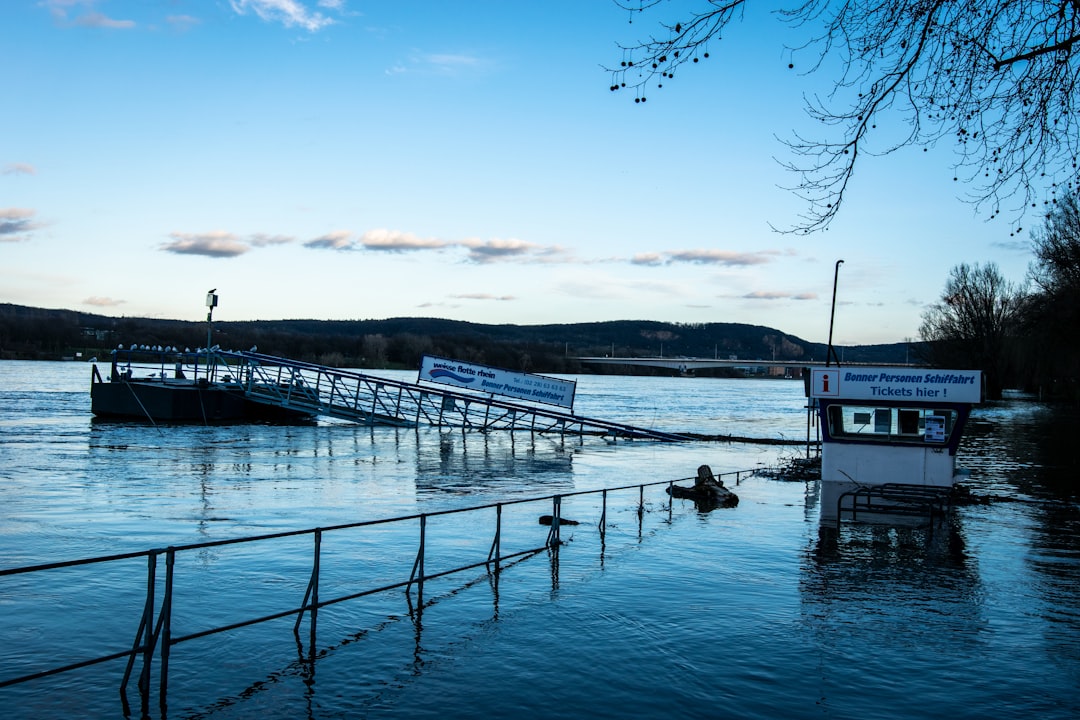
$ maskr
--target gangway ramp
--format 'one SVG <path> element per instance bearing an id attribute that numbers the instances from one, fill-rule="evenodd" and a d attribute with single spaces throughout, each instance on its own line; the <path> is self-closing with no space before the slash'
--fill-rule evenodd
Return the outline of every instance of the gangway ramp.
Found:
<path id="1" fill-rule="evenodd" d="M 501 431 L 567 435 L 594 435 L 620 439 L 643 439 L 677 442 L 691 439 L 681 435 L 573 414 L 554 408 L 515 402 L 493 396 L 412 383 L 253 352 L 231 352 L 217 351 L 217 363 L 228 367 L 233 377 L 243 384 L 246 397 L 255 402 L 363 424 L 405 427 L 438 426 L 458 427 L 482 432 Z"/>

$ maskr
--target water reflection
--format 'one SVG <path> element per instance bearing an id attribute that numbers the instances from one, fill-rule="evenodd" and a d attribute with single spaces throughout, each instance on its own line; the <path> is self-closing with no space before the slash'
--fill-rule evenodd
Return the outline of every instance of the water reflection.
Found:
<path id="1" fill-rule="evenodd" d="M 977 490 L 999 493 L 1016 500 L 1006 510 L 1007 516 L 1026 526 L 1025 543 L 1029 570 L 1035 574 L 1039 608 L 1050 607 L 1047 619 L 1065 623 L 1074 631 L 1080 627 L 1080 614 L 1072 610 L 1080 606 L 1080 463 L 1075 449 L 1080 423 L 1080 408 L 1014 401 L 989 405 L 982 413 L 971 443 L 966 447 L 965 462 L 972 467 L 971 484 Z"/>
<path id="2" fill-rule="evenodd" d="M 844 704 L 857 695 L 849 684 L 857 676 L 862 697 L 875 697 L 878 707 L 902 708 L 904 699 L 890 680 L 896 668 L 904 668 L 904 694 L 936 708 L 938 714 L 969 713 L 976 707 L 1006 709 L 1015 717 L 1068 717 L 1075 709 L 1062 695 L 1074 691 L 1080 681 L 1080 507 L 1076 500 L 1076 456 L 1070 449 L 1080 424 L 1076 409 L 1013 401 L 977 408 L 957 464 L 972 471 L 965 484 L 988 503 L 957 506 L 950 521 L 927 528 L 901 528 L 870 524 L 820 525 L 805 552 L 799 583 L 803 622 L 816 639 L 823 706 Z M 877 709 L 866 716 L 890 717 L 889 712 Z"/>
<path id="3" fill-rule="evenodd" d="M 492 434 L 466 433 L 451 430 L 439 433 L 436 442 L 425 441 L 416 451 L 416 487 L 418 496 L 446 494 L 451 495 L 494 495 L 501 498 L 523 493 L 531 496 L 573 489 L 573 452 L 556 438 L 532 436 L 523 441 L 507 433 Z"/>

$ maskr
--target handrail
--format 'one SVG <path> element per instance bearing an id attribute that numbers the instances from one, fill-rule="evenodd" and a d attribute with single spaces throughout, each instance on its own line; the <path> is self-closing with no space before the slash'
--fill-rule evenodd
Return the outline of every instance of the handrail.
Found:
<path id="1" fill-rule="evenodd" d="M 169 661 L 173 647 L 184 642 L 272 620 L 295 615 L 294 633 L 299 644 L 299 631 L 304 614 L 308 613 L 310 656 L 314 662 L 318 610 L 331 605 L 403 587 L 411 605 L 411 591 L 415 586 L 418 606 L 423 607 L 424 582 L 484 566 L 496 579 L 504 564 L 513 559 L 524 559 L 547 549 L 557 553 L 563 542 L 560 537 L 562 500 L 569 497 L 601 495 L 601 505 L 598 526 L 602 549 L 606 533 L 608 494 L 637 489 L 636 510 L 640 524 L 645 508 L 645 488 L 667 485 L 669 497 L 671 485 L 694 477 L 624 485 L 596 490 L 581 490 L 545 496 L 513 499 L 462 508 L 441 510 L 320 527 L 209 541 L 21 567 L 0 569 L 0 578 L 59 569 L 143 558 L 147 559 L 146 595 L 132 645 L 128 648 L 14 677 L 0 679 L 0 689 L 122 658 L 128 659 L 120 689 L 125 715 L 129 712 L 126 689 L 137 659 L 142 661 L 138 687 L 145 718 L 149 704 L 151 668 L 155 651 L 159 656 L 159 699 L 163 717 L 167 694 Z M 314 544 L 311 578 L 299 607 L 283 609 L 266 615 L 177 635 L 173 633 L 172 619 L 175 579 L 174 571 L 177 554 L 196 550 L 267 541 L 311 534 Z M 331 598 L 319 596 L 320 549 L 323 536 L 338 531 L 419 520 L 420 530 L 416 560 L 409 578 Z M 494 539 L 485 557 L 459 566 L 429 572 L 424 565 L 426 546 L 425 528 L 428 520 L 436 517 L 492 510 L 496 511 Z M 510 506 L 547 502 L 552 504 L 551 527 L 542 545 L 504 551 L 502 533 L 503 508 Z M 159 583 L 157 568 L 162 555 L 165 559 L 164 591 L 157 606 L 155 593 Z M 748 469 L 721 473 L 718 477 L 734 477 L 736 485 L 758 470 Z M 674 504 L 669 500 L 669 519 Z"/>
<path id="2" fill-rule="evenodd" d="M 656 439 L 672 443 L 689 439 L 682 435 L 583 416 L 551 408 L 513 402 L 490 395 L 408 382 L 252 352 L 217 352 L 218 356 L 248 365 L 248 396 L 252 399 L 341 417 L 360 413 L 370 420 L 377 416 L 379 421 L 400 424 L 410 423 L 408 418 L 422 416 L 433 425 L 446 425 L 447 398 L 452 412 L 459 411 L 454 403 L 460 402 L 466 406 L 460 417 L 463 426 L 475 426 L 483 430 L 494 428 L 566 433 L 568 428 L 578 427 L 579 434 L 586 434 L 586 426 L 595 434 L 612 433 L 616 437 Z M 361 386 L 370 394 L 372 410 L 360 410 L 358 402 L 334 402 L 335 396 L 341 393 L 337 386 L 339 380 L 355 383 L 354 398 L 358 398 Z M 299 399 L 295 399 L 291 391 L 304 371 L 315 374 L 315 382 L 306 381 L 299 385 L 308 391 Z M 394 388 L 399 393 L 393 403 L 380 402 L 379 389 Z M 534 420 L 534 427 L 514 427 L 517 413 L 530 415 Z M 469 406 L 475 404 L 485 409 L 484 420 L 469 421 Z M 424 405 L 424 399 L 438 398 L 438 413 L 432 416 Z M 278 378 L 271 378 L 263 372 L 264 367 L 278 367 Z M 256 373 L 271 381 L 256 385 L 251 381 Z M 535 418 L 542 418 L 550 424 L 540 428 L 535 427 Z M 493 419 L 488 413 L 494 407 L 505 414 Z M 334 407 L 348 409 L 349 413 L 341 414 L 332 412 Z M 287 384 L 280 371 L 283 367 L 288 369 Z M 509 426 L 498 422 L 506 419 L 508 413 L 511 417 Z M 413 406 L 407 409 L 401 403 L 406 398 Z M 324 377 L 331 388 L 321 388 Z M 380 406 L 385 413 L 376 412 L 375 406 Z M 283 383 L 290 391 L 281 393 Z"/>

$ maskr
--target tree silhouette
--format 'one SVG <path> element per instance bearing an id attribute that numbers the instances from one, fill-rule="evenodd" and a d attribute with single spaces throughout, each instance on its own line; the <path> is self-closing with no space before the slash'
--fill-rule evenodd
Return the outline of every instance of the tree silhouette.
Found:
<path id="1" fill-rule="evenodd" d="M 919 337 L 927 343 L 926 350 L 932 363 L 939 366 L 978 369 L 983 370 L 988 397 L 1000 398 L 1003 385 L 1008 375 L 1013 354 L 1011 344 L 1017 336 L 1017 325 L 1025 300 L 1024 291 L 1005 280 L 995 264 L 989 262 L 986 266 L 961 264 L 952 269 L 940 302 L 933 304 L 924 312 Z"/>
<path id="2" fill-rule="evenodd" d="M 784 49 L 789 68 L 795 69 L 795 59 L 810 55 L 809 73 L 839 66 L 829 93 L 807 96 L 807 111 L 827 133 L 822 139 L 794 135 L 785 142 L 795 159 L 782 163 L 799 179 L 792 189 L 808 206 L 791 232 L 803 234 L 826 228 L 839 211 L 860 155 L 887 154 L 910 144 L 927 149 L 948 138 L 955 147 L 954 180 L 968 184 L 968 200 L 991 219 L 1003 213 L 1003 203 L 1014 201 L 1005 211 L 1015 224 L 1040 203 L 1047 205 L 1077 189 L 1080 130 L 1075 112 L 1080 68 L 1080 0 L 895 0 L 797 0 L 776 13 L 780 21 L 810 35 L 801 45 Z M 680 67 L 710 58 L 708 47 L 741 18 L 747 0 L 696 0 L 683 18 L 673 23 L 659 22 L 664 35 L 622 47 L 623 61 L 611 69 L 613 90 L 634 89 L 636 102 L 645 102 L 649 86 L 662 87 Z M 666 0 L 612 0 L 634 16 L 657 10 Z M 888 116 L 890 133 L 899 117 L 907 126 L 900 139 L 887 140 L 877 126 Z M 874 148 L 871 137 L 885 144 Z"/>
<path id="3" fill-rule="evenodd" d="M 1034 288 L 1028 304 L 1025 330 L 1030 351 L 1025 358 L 1034 385 L 1055 396 L 1080 399 L 1080 336 L 1077 331 L 1080 327 L 1080 198 L 1074 195 L 1062 200 L 1046 215 L 1043 226 L 1032 233 L 1032 246 L 1035 257 L 1029 272 Z"/>

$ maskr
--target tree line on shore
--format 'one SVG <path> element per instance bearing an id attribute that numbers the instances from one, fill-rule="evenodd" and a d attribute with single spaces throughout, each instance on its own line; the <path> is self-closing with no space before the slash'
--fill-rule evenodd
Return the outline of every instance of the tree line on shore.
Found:
<path id="1" fill-rule="evenodd" d="M 1033 257 L 1024 282 L 1007 281 L 994 263 L 954 266 L 948 278 L 940 300 L 924 312 L 920 335 L 927 358 L 937 366 L 982 369 L 989 397 L 1000 397 L 1003 388 L 1022 388 L 1046 398 L 1080 402 L 1080 277 L 1080 195 L 1074 194 L 1056 203 L 1046 215 L 1042 226 L 1031 234 Z"/>

